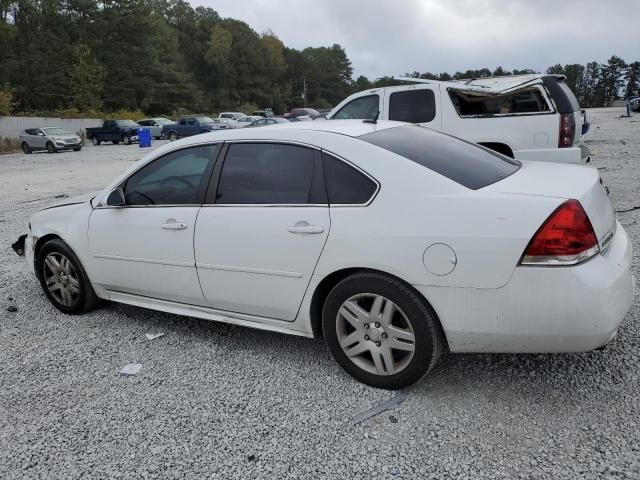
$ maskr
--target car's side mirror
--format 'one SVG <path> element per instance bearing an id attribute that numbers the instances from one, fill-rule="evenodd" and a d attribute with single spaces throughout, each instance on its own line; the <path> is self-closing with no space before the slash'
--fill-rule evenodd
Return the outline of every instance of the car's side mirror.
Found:
<path id="1" fill-rule="evenodd" d="M 122 206 L 126 204 L 126 200 L 122 188 L 117 188 L 111 192 L 107 198 L 106 204 L 109 206 Z"/>

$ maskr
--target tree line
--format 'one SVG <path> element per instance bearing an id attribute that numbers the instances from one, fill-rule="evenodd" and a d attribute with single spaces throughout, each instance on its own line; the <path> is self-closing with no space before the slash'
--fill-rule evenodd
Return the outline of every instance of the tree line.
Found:
<path id="1" fill-rule="evenodd" d="M 245 23 L 231 18 L 222 18 L 211 8 L 193 8 L 185 0 L 0 0 L 0 113 L 88 112 L 143 111 L 150 115 L 195 112 L 209 113 L 229 109 L 249 110 L 268 107 L 279 113 L 304 104 L 318 108 L 329 108 L 353 92 L 369 88 L 397 84 L 390 76 L 371 80 L 362 75 L 354 80 L 351 63 L 344 49 L 337 44 L 300 50 L 288 47 L 271 31 L 258 33 Z M 613 55 L 606 64 L 592 63 L 551 66 L 547 73 L 564 73 L 583 107 L 610 105 L 620 94 L 637 95 L 640 84 L 640 62 L 627 63 Z M 531 69 L 506 71 L 499 67 L 493 71 L 486 68 L 462 72 L 436 74 L 414 72 L 408 76 L 440 80 L 532 73 Z"/>

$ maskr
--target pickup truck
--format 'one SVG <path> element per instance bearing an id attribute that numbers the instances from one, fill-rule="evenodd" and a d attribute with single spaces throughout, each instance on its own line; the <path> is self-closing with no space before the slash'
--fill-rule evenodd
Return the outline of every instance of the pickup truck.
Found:
<path id="1" fill-rule="evenodd" d="M 588 127 L 583 130 L 583 125 L 586 121 L 575 96 L 567 84 L 564 75 L 532 74 L 443 82 L 401 77 L 395 79 L 410 82 L 414 84 L 372 89 L 353 94 L 341 102 L 325 117 L 329 120 L 338 119 L 395 120 L 419 124 L 481 145 L 518 160 L 582 164 L 589 162 L 589 150 L 582 142 L 582 135 Z"/>
<path id="2" fill-rule="evenodd" d="M 86 128 L 86 136 L 95 146 L 99 145 L 104 141 L 110 141 L 114 144 L 123 143 L 127 145 L 138 141 L 138 134 L 140 126 L 132 120 L 105 120 L 102 127 Z"/>
<path id="3" fill-rule="evenodd" d="M 179 117 L 176 123 L 167 124 L 162 126 L 162 134 L 164 138 L 169 138 L 172 142 L 180 138 L 181 138 L 208 132 L 227 127 L 215 122 L 207 115 L 189 115 L 180 117 Z"/>

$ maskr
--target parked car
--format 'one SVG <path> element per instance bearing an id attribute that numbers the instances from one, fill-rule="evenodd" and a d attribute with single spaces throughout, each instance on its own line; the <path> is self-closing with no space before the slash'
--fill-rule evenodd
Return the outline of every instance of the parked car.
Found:
<path id="1" fill-rule="evenodd" d="M 242 118 L 246 117 L 247 116 L 243 113 L 239 112 L 221 112 L 218 117 L 221 118 L 226 118 L 231 120 L 235 122 L 237 122 Z"/>
<path id="2" fill-rule="evenodd" d="M 82 147 L 82 140 L 78 135 L 58 127 L 40 127 L 42 128 L 26 129 L 19 136 L 19 141 L 22 149 L 25 154 L 29 154 L 34 151 L 45 150 L 50 153 L 54 153 L 64 150 L 69 150 L 80 151 Z"/>
<path id="3" fill-rule="evenodd" d="M 145 118 L 137 123 L 142 127 L 149 129 L 153 138 L 158 139 L 163 139 L 164 135 L 162 129 L 163 125 L 168 125 L 174 123 L 172 120 L 163 117 Z"/>
<path id="4" fill-rule="evenodd" d="M 629 99 L 630 106 L 631 110 L 636 112 L 640 112 L 640 97 L 634 97 Z"/>
<path id="5" fill-rule="evenodd" d="M 290 120 L 284 118 L 276 117 L 270 118 L 261 118 L 254 121 L 246 127 L 258 127 L 271 125 L 278 124 L 285 124 L 290 123 Z"/>
<path id="6" fill-rule="evenodd" d="M 598 349 L 610 341 L 633 302 L 632 245 L 621 224 L 617 222 L 597 169 L 544 162 L 521 162 L 427 128 L 398 122 L 322 121 L 267 128 L 226 130 L 176 142 L 148 154 L 96 194 L 66 200 L 31 215 L 28 232 L 13 245 L 16 252 L 25 252 L 47 298 L 62 312 L 77 314 L 90 310 L 102 299 L 183 315 L 311 337 L 322 334 L 337 362 L 359 381 L 381 388 L 402 388 L 415 382 L 431 369 L 442 352 L 572 352 Z"/>
<path id="7" fill-rule="evenodd" d="M 319 117 L 320 118 L 326 118 L 327 114 L 328 114 L 333 110 L 331 109 L 318 109 Z"/>
<path id="8" fill-rule="evenodd" d="M 180 138 L 181 138 L 226 128 L 221 123 L 217 122 L 205 115 L 186 115 L 178 118 L 177 122 L 163 125 L 162 130 L 164 138 L 169 138 L 172 142 Z"/>
<path id="9" fill-rule="evenodd" d="M 285 118 L 308 116 L 312 119 L 314 119 L 320 116 L 320 113 L 316 110 L 312 108 L 293 108 L 290 112 L 285 114 Z"/>
<path id="10" fill-rule="evenodd" d="M 86 137 L 95 145 L 99 145 L 104 141 L 109 141 L 114 144 L 123 143 L 127 145 L 138 141 L 138 133 L 140 126 L 135 122 L 131 120 L 105 120 L 102 127 L 86 128 Z"/>
<path id="11" fill-rule="evenodd" d="M 243 117 L 236 122 L 239 129 L 247 126 L 257 120 L 264 119 L 264 117 L 260 116 L 255 116 L 251 115 L 253 116 L 247 116 Z"/>
<path id="12" fill-rule="evenodd" d="M 327 119 L 368 119 L 395 120 L 420 124 L 484 146 L 515 159 L 583 164 L 589 161 L 589 149 L 582 144 L 581 136 L 583 119 L 577 99 L 566 83 L 566 76 L 534 74 L 447 82 L 402 78 L 415 84 L 372 89 L 351 95 L 340 103 L 327 115 Z"/>
<path id="13" fill-rule="evenodd" d="M 271 109 L 265 109 L 263 110 L 258 110 L 253 112 L 252 115 L 255 116 L 260 116 L 266 118 L 270 118 L 274 116 L 273 110 Z"/>

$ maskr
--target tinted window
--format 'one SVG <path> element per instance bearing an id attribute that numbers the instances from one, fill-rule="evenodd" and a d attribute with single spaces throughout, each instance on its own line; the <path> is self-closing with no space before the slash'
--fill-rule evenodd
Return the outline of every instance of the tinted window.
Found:
<path id="1" fill-rule="evenodd" d="M 116 127 L 116 122 L 111 120 L 107 120 L 109 121 L 105 121 L 103 125 L 104 128 L 112 128 Z"/>
<path id="2" fill-rule="evenodd" d="M 459 115 L 464 116 L 486 116 L 525 113 L 532 113 L 549 111 L 548 104 L 537 88 L 524 89 L 512 94 L 506 95 L 494 95 L 490 96 L 466 95 L 462 92 L 457 92 L 453 90 L 449 90 L 449 95 L 455 108 Z"/>
<path id="3" fill-rule="evenodd" d="M 428 89 L 414 90 L 395 92 L 390 95 L 389 108 L 389 119 L 392 120 L 414 123 L 429 122 L 433 120 L 436 114 L 435 99 L 433 91 Z"/>
<path id="4" fill-rule="evenodd" d="M 179 205 L 200 203 L 198 196 L 202 182 L 208 180 L 208 176 L 204 175 L 208 165 L 216 156 L 218 145 L 212 145 L 189 148 L 170 153 L 154 161 L 132 175 L 127 181 L 124 188 L 125 197 L 128 205 L 161 205 L 174 204 Z"/>
<path id="5" fill-rule="evenodd" d="M 379 95 L 370 95 L 368 96 L 360 97 L 353 100 L 340 109 L 331 119 L 373 119 L 379 110 Z"/>
<path id="6" fill-rule="evenodd" d="M 146 126 L 150 125 L 150 122 L 146 120 L 142 120 L 137 123 L 141 126 Z"/>
<path id="7" fill-rule="evenodd" d="M 28 129 L 24 131 L 29 135 L 37 135 L 38 133 L 38 129 Z"/>
<path id="8" fill-rule="evenodd" d="M 378 131 L 363 135 L 359 138 L 404 157 L 440 174 L 470 189 L 478 189 L 496 182 L 510 175 L 519 169 L 521 163 L 468 142 L 435 132 L 427 128 L 418 126 L 403 126 Z"/>
<path id="9" fill-rule="evenodd" d="M 216 203 L 229 204 L 314 204 L 327 203 L 319 160 L 319 154 L 314 150 L 292 145 L 250 143 L 252 144 L 233 144 L 229 147 L 222 170 L 217 193 Z"/>
<path id="10" fill-rule="evenodd" d="M 323 153 L 323 162 L 326 184 L 330 203 L 335 204 L 365 204 L 371 199 L 377 188 L 377 184 L 359 171 L 345 162 L 338 159 L 328 154 Z"/>

